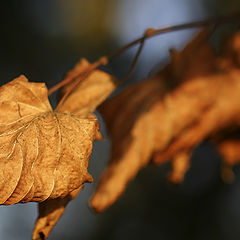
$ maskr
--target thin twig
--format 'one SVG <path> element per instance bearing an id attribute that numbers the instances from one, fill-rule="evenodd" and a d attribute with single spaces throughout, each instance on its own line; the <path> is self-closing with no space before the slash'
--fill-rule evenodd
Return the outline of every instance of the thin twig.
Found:
<path id="1" fill-rule="evenodd" d="M 101 58 L 97 61 L 93 63 L 82 71 L 74 76 L 65 78 L 60 82 L 48 90 L 50 95 L 57 90 L 78 78 L 82 76 L 82 78 L 78 80 L 74 86 L 65 93 L 59 104 L 61 105 L 62 103 L 78 84 L 81 81 L 87 77 L 90 73 L 101 65 L 107 65 L 110 59 L 126 50 L 139 43 L 140 45 L 132 64 L 131 65 L 130 69 L 127 74 L 123 79 L 125 80 L 132 72 L 135 66 L 139 56 L 142 50 L 145 40 L 158 35 L 175 31 L 192 28 L 201 27 L 207 26 L 211 24 L 218 24 L 224 23 L 231 22 L 237 19 L 240 19 L 240 12 L 234 14 L 226 16 L 222 16 L 209 19 L 205 20 L 197 21 L 189 23 L 172 26 L 159 29 L 151 29 L 147 30 L 145 34 L 141 37 L 119 48 L 107 55 Z"/>
<path id="2" fill-rule="evenodd" d="M 141 54 L 145 41 L 147 38 L 147 36 L 150 30 L 147 30 L 145 33 L 145 38 L 142 39 L 142 41 L 140 41 L 140 44 L 137 52 L 136 53 L 131 65 L 128 71 L 124 76 L 124 77 L 119 80 L 118 84 L 120 84 L 130 77 L 130 76 L 133 72 L 137 63 L 138 60 Z"/>
<path id="3" fill-rule="evenodd" d="M 189 23 L 177 25 L 172 26 L 159 29 L 151 29 L 148 34 L 141 37 L 117 49 L 106 56 L 108 60 L 109 59 L 119 54 L 129 48 L 146 39 L 162 34 L 171 32 L 176 31 L 192 28 L 202 27 L 207 26 L 211 24 L 218 24 L 223 23 L 232 22 L 233 20 L 240 19 L 240 12 L 237 13 L 232 15 L 231 15 L 212 18 L 205 20 L 197 21 Z"/>

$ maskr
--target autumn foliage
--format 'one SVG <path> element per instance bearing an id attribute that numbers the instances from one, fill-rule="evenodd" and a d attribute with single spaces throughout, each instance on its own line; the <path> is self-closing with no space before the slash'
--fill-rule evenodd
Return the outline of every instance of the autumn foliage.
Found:
<path id="1" fill-rule="evenodd" d="M 112 141 L 112 152 L 109 164 L 102 176 L 90 204 L 98 213 L 102 211 L 113 203 L 123 192 L 129 180 L 135 177 L 138 171 L 150 162 L 159 165 L 168 161 L 172 161 L 172 170 L 168 178 L 172 182 L 177 183 L 181 182 L 190 164 L 189 162 L 193 148 L 203 140 L 209 138 L 216 143 L 222 156 L 226 168 L 239 160 L 239 141 L 231 133 L 236 131 L 239 126 L 240 108 L 239 104 L 240 82 L 239 58 L 240 34 L 236 33 L 224 44 L 221 54 L 217 56 L 208 42 L 209 30 L 202 30 L 185 48 L 182 52 L 171 51 L 172 58 L 171 63 L 162 70 L 155 76 L 130 87 L 103 104 L 100 109 L 108 128 Z M 224 175 L 224 180 L 230 180 L 232 172 Z"/>
<path id="2" fill-rule="evenodd" d="M 172 169 L 168 176 L 168 180 L 177 183 L 181 182 L 190 165 L 190 160 L 193 148 L 207 138 L 215 143 L 223 159 L 222 176 L 225 181 L 233 181 L 233 174 L 230 168 L 239 161 L 240 147 L 239 133 L 240 115 L 239 97 L 240 93 L 240 32 L 236 33 L 223 43 L 221 49 L 217 55 L 208 42 L 211 32 L 208 28 L 200 32 L 182 51 L 170 50 L 171 62 L 154 76 L 130 87 L 104 102 L 107 97 L 115 90 L 117 81 L 110 75 L 100 70 L 86 71 L 91 65 L 84 58 L 65 76 L 69 81 L 61 91 L 59 105 L 53 111 L 48 99 L 48 90 L 44 83 L 36 83 L 30 82 L 23 76 L 18 77 L 0 88 L 0 197 L 0 204 L 8 205 L 18 203 L 26 203 L 32 201 L 39 203 L 39 216 L 36 223 L 32 239 L 46 239 L 54 226 L 62 215 L 68 202 L 76 197 L 85 182 L 92 182 L 92 178 L 87 169 L 93 141 L 101 139 L 98 121 L 93 113 L 100 104 L 99 109 L 104 118 L 112 143 L 111 158 L 90 201 L 90 206 L 99 213 L 114 203 L 124 191 L 128 182 L 134 178 L 139 170 L 151 162 L 158 165 L 171 161 Z"/>
<path id="3" fill-rule="evenodd" d="M 0 88 L 0 140 L 1 146 L 0 150 L 1 160 L 0 188 L 1 192 L 0 203 L 6 205 L 18 203 L 39 202 L 39 216 L 33 234 L 33 239 L 37 239 L 48 236 L 52 228 L 60 218 L 68 202 L 75 197 L 81 189 L 84 182 L 92 182 L 92 176 L 87 172 L 89 158 L 91 154 L 93 141 L 100 138 L 99 125 L 96 116 L 92 113 L 96 107 L 115 87 L 113 79 L 111 76 L 98 70 L 96 70 L 75 89 L 56 110 L 53 110 L 48 100 L 48 91 L 44 83 L 35 83 L 29 82 L 23 75 Z M 73 71 L 82 67 L 88 65 L 87 61 L 82 60 Z M 98 82 L 96 85 L 96 79 L 99 75 L 102 84 L 102 88 L 98 88 Z M 83 98 L 76 97 L 76 94 L 80 94 Z"/>

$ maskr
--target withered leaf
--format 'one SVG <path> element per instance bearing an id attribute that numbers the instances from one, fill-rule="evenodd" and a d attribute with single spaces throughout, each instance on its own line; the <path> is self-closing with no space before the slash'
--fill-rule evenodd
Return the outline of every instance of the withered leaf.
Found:
<path id="1" fill-rule="evenodd" d="M 217 144 L 218 150 L 223 159 L 221 171 L 221 176 L 224 182 L 230 183 L 233 182 L 233 181 L 235 177 L 233 172 L 232 167 L 240 162 L 240 140 L 238 139 L 226 139 Z"/>
<path id="2" fill-rule="evenodd" d="M 240 86 L 240 72 L 229 56 L 224 55 L 220 57 L 216 56 L 204 37 L 205 31 L 203 31 L 182 52 L 175 56 L 172 62 L 155 76 L 129 88 L 103 104 L 101 110 L 107 125 L 112 141 L 112 152 L 109 164 L 98 184 L 96 191 L 91 199 L 90 204 L 97 212 L 101 212 L 115 201 L 123 192 L 128 182 L 136 175 L 138 171 L 152 160 L 156 164 L 161 164 L 172 159 L 172 173 L 168 176 L 171 181 L 178 182 L 182 180 L 189 165 L 188 161 L 193 147 L 206 138 L 232 125 L 239 126 L 240 114 L 239 100 Z M 227 68 L 221 64 L 224 60 L 231 63 Z M 197 42 L 199 48 L 195 47 Z M 191 52 L 194 47 L 195 51 Z"/>
<path id="3" fill-rule="evenodd" d="M 37 83 L 29 82 L 23 75 L 1 87 L 0 88 L 0 191 L 0 204 L 8 205 L 18 203 L 24 203 L 32 201 L 36 202 L 40 202 L 39 209 L 39 217 L 37 221 L 33 235 L 33 239 L 37 239 L 46 238 L 62 214 L 66 205 L 81 190 L 83 182 L 92 182 L 92 176 L 87 172 L 89 158 L 92 151 L 92 144 L 95 139 L 99 137 L 99 125 L 96 116 L 92 114 L 96 107 L 110 92 L 104 93 L 104 97 L 100 94 L 105 90 L 93 88 L 99 80 L 101 83 L 104 77 L 105 87 L 114 89 L 113 77 L 98 70 L 98 73 L 94 72 L 91 77 L 84 80 L 85 85 L 80 85 L 54 112 L 50 104 L 48 98 L 48 91 L 44 83 Z M 80 98 L 87 98 L 85 94 L 86 90 L 90 97 L 85 101 Z M 79 92 L 78 98 L 74 95 Z M 87 90 L 90 88 L 93 92 Z"/>
<path id="4" fill-rule="evenodd" d="M 13 204 L 19 202 L 42 201 L 59 197 L 64 197 L 69 193 L 80 186 L 84 181 L 91 181 L 91 177 L 87 172 L 87 164 L 86 162 L 90 155 L 93 141 L 95 137 L 97 129 L 97 119 L 91 115 L 86 119 L 81 118 L 81 116 L 74 115 L 64 112 L 54 112 L 47 100 L 47 90 L 44 84 L 40 83 L 30 83 L 22 76 L 5 85 L 0 90 L 0 124 L 1 128 L 0 137 L 1 171 L 2 169 L 0 191 L 1 189 L 0 204 Z M 77 141 L 81 135 L 81 144 Z"/>
<path id="5" fill-rule="evenodd" d="M 168 180 L 173 183 L 177 184 L 181 182 L 184 178 L 185 174 L 188 169 L 190 165 L 189 160 L 190 162 L 190 156 L 189 152 L 185 151 L 177 153 L 173 158 L 172 163 L 172 169 L 168 176 Z"/>
<path id="6" fill-rule="evenodd" d="M 64 111 L 66 110 L 71 112 L 80 114 L 83 116 L 89 113 L 94 111 L 98 105 L 99 105 L 115 90 L 116 86 L 116 80 L 112 76 L 107 73 L 100 70 L 96 69 L 85 78 L 83 80 L 81 75 L 75 78 L 76 79 L 69 84 L 65 86 L 61 92 L 61 96 L 74 86 L 76 82 L 79 82 L 70 95 L 64 102 L 65 103 L 61 106 L 61 110 Z M 76 76 L 91 64 L 87 60 L 83 58 L 76 65 L 73 70 L 67 73 L 66 78 L 70 78 Z"/>
<path id="7" fill-rule="evenodd" d="M 39 204 L 39 216 L 36 222 L 35 227 L 33 231 L 33 239 L 39 239 L 40 237 L 46 239 L 46 238 L 50 233 L 52 229 L 58 221 L 64 212 L 67 204 L 68 204 L 68 202 L 74 199 L 82 189 L 81 185 L 80 188 L 73 191 L 68 195 L 65 197 L 61 199 L 52 199 L 44 201 L 40 203 Z"/>

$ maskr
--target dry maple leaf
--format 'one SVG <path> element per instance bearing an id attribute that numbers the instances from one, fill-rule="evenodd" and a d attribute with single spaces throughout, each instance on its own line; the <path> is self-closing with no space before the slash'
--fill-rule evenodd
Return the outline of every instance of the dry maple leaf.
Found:
<path id="1" fill-rule="evenodd" d="M 54 112 L 51 107 L 48 98 L 48 91 L 44 83 L 37 83 L 29 82 L 23 75 L 1 87 L 0 88 L 0 172 L 0 204 L 8 205 L 18 203 L 24 203 L 32 201 L 39 202 L 39 216 L 33 234 L 33 239 L 46 239 L 52 228 L 56 223 L 62 214 L 66 205 L 71 199 L 75 197 L 82 187 L 84 182 L 92 182 L 92 176 L 87 172 L 89 158 L 92 151 L 92 144 L 95 139 L 99 137 L 99 125 L 96 116 L 92 114 L 96 107 L 115 87 L 113 79 L 110 75 L 101 71 L 97 70 L 81 82 L 78 86 Z M 89 98 L 86 100 L 81 99 L 87 97 L 84 92 L 91 86 L 93 92 L 88 91 Z M 98 82 L 106 84 L 101 88 L 93 88 Z M 81 64 L 76 66 L 78 69 L 85 66 Z"/>
<path id="2" fill-rule="evenodd" d="M 172 171 L 169 176 L 170 181 L 178 182 L 182 180 L 185 172 L 188 168 L 192 148 L 206 138 L 233 125 L 239 128 L 240 112 L 239 100 L 240 88 L 240 72 L 232 58 L 233 55 L 225 55 L 221 57 L 216 57 L 214 52 L 205 39 L 207 31 L 203 30 L 181 53 L 173 52 L 173 61 L 154 77 L 132 86 L 103 104 L 101 109 L 112 139 L 112 152 L 110 162 L 99 182 L 96 191 L 91 199 L 90 204 L 97 212 L 101 212 L 115 201 L 123 192 L 128 182 L 136 175 L 138 171 L 152 160 L 156 164 L 161 164 L 172 159 Z M 236 38 L 240 34 L 236 34 L 230 41 Z"/>

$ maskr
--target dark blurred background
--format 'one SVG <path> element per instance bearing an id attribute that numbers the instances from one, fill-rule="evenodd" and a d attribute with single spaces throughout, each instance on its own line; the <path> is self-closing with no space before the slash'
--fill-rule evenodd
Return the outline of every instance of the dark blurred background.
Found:
<path id="1" fill-rule="evenodd" d="M 134 0 L 130 1 L 124 0 L 54 0 L 50 1 L 24 0 L 10 0 L 1 2 L 0 8 L 1 12 L 0 17 L 1 34 L 0 41 L 0 73 L 1 85 L 22 74 L 26 75 L 30 81 L 45 81 L 49 88 L 61 80 L 63 75 L 82 57 L 93 61 L 122 45 L 142 35 L 145 29 L 152 27 L 163 27 L 230 13 L 240 9 L 240 0 L 181 0 Z M 86 240 L 98 239 L 115 240 L 125 239 L 198 240 L 202 239 L 233 240 L 240 240 L 240 178 L 239 167 L 235 167 L 236 178 L 233 184 L 229 185 L 223 183 L 220 178 L 220 158 L 212 146 L 208 143 L 204 143 L 196 148 L 192 160 L 192 166 L 181 186 L 170 186 L 165 180 L 169 165 L 158 167 L 150 166 L 142 170 L 133 181 L 129 184 L 125 193 L 116 203 L 101 215 L 97 215 L 89 209 L 87 203 L 102 172 L 108 161 L 110 145 L 102 123 L 102 130 L 106 140 L 95 143 L 89 169 L 95 180 L 93 184 L 86 184 L 84 190 L 79 194 L 78 198 L 70 203 L 64 215 L 49 237 L 50 240 L 73 240 L 77 239 Z M 172 33 L 150 39 L 145 46 L 134 74 L 123 87 L 134 82 L 140 81 L 168 62 L 168 49 L 173 47 L 180 48 L 184 45 L 196 30 L 184 30 L 184 31 Z M 23 240 L 30 239 L 32 230 L 37 214 L 37 203 L 0 207 L 0 240 Z M 119 56 L 109 65 L 107 70 L 118 77 L 122 76 L 127 70 L 137 48 L 133 49 Z M 56 106 L 55 96 L 51 96 L 52 105 Z M 229 30 L 229 25 L 224 28 L 223 32 Z"/>

